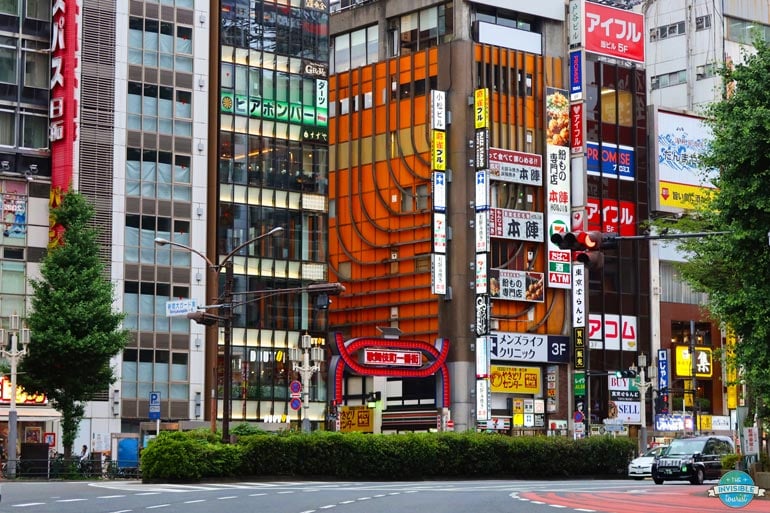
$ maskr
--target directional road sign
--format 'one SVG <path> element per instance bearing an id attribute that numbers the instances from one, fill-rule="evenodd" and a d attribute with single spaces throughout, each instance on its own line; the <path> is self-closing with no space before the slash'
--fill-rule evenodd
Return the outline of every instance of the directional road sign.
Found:
<path id="1" fill-rule="evenodd" d="M 193 299 L 182 299 L 180 300 L 171 300 L 166 302 L 166 316 L 170 317 L 175 316 L 185 316 L 189 313 L 197 312 L 197 300 Z"/>

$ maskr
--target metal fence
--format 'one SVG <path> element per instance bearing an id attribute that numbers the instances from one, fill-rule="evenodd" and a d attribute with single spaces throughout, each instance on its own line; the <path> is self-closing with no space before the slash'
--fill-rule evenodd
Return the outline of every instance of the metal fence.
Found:
<path id="1" fill-rule="evenodd" d="M 72 480 L 95 479 L 139 479 L 141 475 L 138 465 L 134 467 L 120 466 L 117 461 L 107 460 L 91 460 L 81 461 L 77 458 L 65 458 L 61 455 L 46 459 L 21 459 L 13 461 L 5 460 L 2 464 L 2 478 L 7 479 L 53 479 Z"/>

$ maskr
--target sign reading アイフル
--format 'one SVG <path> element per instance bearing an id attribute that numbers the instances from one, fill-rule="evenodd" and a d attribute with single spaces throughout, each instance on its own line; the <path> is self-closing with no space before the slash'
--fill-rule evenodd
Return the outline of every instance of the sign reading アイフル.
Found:
<path id="1" fill-rule="evenodd" d="M 175 316 L 185 316 L 189 313 L 193 313 L 197 311 L 197 300 L 193 299 L 183 299 L 179 300 L 166 301 L 166 316 L 170 317 Z"/>
<path id="2" fill-rule="evenodd" d="M 640 63 L 645 63 L 645 48 L 644 15 L 627 10 L 606 6 L 591 2 L 583 2 L 585 21 L 585 51 Z"/>

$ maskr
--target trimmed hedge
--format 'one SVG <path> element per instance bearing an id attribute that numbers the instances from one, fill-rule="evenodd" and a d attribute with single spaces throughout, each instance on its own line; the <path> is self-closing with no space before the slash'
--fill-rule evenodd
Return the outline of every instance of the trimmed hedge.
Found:
<path id="1" fill-rule="evenodd" d="M 479 433 L 419 433 L 384 435 L 330 432 L 265 434 L 243 435 L 233 444 L 222 444 L 210 431 L 163 432 L 141 452 L 142 479 L 146 482 L 183 481 L 194 482 L 204 478 L 281 476 L 350 479 L 393 480 L 411 480 L 448 477 L 482 478 L 559 478 L 597 476 L 624 476 L 629 461 L 634 457 L 637 441 L 626 437 L 597 436 L 576 440 L 560 437 L 512 437 Z"/>

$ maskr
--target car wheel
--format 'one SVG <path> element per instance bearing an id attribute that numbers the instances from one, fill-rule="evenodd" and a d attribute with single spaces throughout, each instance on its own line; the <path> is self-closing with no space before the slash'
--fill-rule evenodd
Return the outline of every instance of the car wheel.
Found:
<path id="1" fill-rule="evenodd" d="M 704 472 L 702 468 L 697 468 L 690 482 L 694 485 L 698 485 L 703 484 L 704 480 Z"/>
<path id="2" fill-rule="evenodd" d="M 653 477 L 653 481 L 656 485 L 660 485 L 664 483 L 664 480 L 660 478 L 656 477 Z"/>

